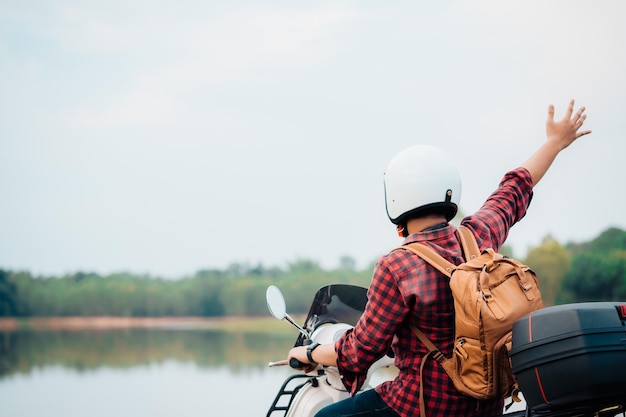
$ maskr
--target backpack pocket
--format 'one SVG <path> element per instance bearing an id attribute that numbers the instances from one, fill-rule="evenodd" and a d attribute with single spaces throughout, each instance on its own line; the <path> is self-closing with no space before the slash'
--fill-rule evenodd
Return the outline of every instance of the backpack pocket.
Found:
<path id="1" fill-rule="evenodd" d="M 509 355 L 509 351 L 512 346 L 512 332 L 509 332 L 504 336 L 495 344 L 493 352 L 493 363 L 492 367 L 493 379 L 493 384 L 491 390 L 494 391 L 494 394 L 502 398 L 510 396 L 515 387 L 516 381 L 512 371 L 511 361 Z"/>
<path id="2" fill-rule="evenodd" d="M 455 341 L 454 354 L 455 372 L 457 376 L 453 381 L 456 388 L 467 395 L 480 399 L 489 398 L 489 390 L 486 356 L 482 350 L 481 344 L 479 340 L 468 338 L 460 338 Z"/>

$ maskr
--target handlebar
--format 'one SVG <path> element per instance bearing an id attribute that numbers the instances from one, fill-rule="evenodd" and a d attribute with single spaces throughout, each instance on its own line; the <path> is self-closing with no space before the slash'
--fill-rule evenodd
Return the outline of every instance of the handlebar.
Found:
<path id="1" fill-rule="evenodd" d="M 301 362 L 296 358 L 292 358 L 289 360 L 283 360 L 275 362 L 270 362 L 267 367 L 281 366 L 288 365 L 292 368 L 294 369 L 298 369 L 307 366 L 308 364 Z"/>
<path id="2" fill-rule="evenodd" d="M 299 368 L 307 366 L 308 365 L 304 363 L 299 361 L 298 359 L 294 357 L 289 360 L 289 366 L 294 369 L 299 369 Z"/>

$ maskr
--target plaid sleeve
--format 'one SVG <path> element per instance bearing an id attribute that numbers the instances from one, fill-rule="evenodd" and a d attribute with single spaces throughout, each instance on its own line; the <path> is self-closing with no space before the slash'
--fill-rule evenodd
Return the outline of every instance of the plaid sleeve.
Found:
<path id="1" fill-rule="evenodd" d="M 472 229 L 480 248 L 492 247 L 496 251 L 500 250 L 508 235 L 510 228 L 524 217 L 532 199 L 533 193 L 532 179 L 529 172 L 524 168 L 519 168 L 505 174 L 498 187 L 490 196 L 476 213 L 463 219 L 461 224 Z"/>
<path id="2" fill-rule="evenodd" d="M 343 377 L 344 384 L 351 392 L 356 393 L 364 381 L 367 371 L 372 364 L 386 354 L 389 350 L 398 327 L 403 321 L 409 310 L 404 303 L 393 274 L 386 263 L 391 259 L 397 262 L 406 262 L 407 257 L 396 257 L 384 256 L 378 262 L 375 268 L 372 282 L 368 291 L 368 301 L 365 311 L 351 332 L 347 332 L 335 345 L 338 356 L 338 367 Z M 395 269 L 403 265 L 393 265 Z"/>

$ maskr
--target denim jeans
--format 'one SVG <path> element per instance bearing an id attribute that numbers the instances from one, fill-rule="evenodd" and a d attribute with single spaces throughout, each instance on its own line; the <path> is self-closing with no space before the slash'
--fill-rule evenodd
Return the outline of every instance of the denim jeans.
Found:
<path id="1" fill-rule="evenodd" d="M 385 403 L 375 391 L 374 389 L 369 389 L 354 396 L 332 404 L 324 408 L 317 413 L 314 417 L 349 417 L 353 416 L 364 417 L 399 417 L 399 415 Z"/>

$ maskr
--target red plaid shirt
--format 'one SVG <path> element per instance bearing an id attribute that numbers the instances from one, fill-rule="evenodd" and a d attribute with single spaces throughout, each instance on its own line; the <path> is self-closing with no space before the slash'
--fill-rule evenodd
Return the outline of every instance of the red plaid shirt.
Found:
<path id="1" fill-rule="evenodd" d="M 409 329 L 410 322 L 417 325 L 448 358 L 452 355 L 454 334 L 454 306 L 448 278 L 411 252 L 399 250 L 391 252 L 379 258 L 368 293 L 368 302 L 364 313 L 354 329 L 338 340 L 335 346 L 338 356 L 338 366 L 347 389 L 354 394 L 360 389 L 369 366 L 392 348 L 399 374 L 394 380 L 382 383 L 375 388 L 384 401 L 402 417 L 419 415 L 420 362 L 428 350 Z M 497 189 L 476 213 L 463 219 L 462 224 L 469 227 L 473 232 L 481 249 L 489 247 L 499 250 L 505 241 L 510 228 L 524 216 L 532 197 L 532 181 L 528 170 L 520 168 L 506 174 Z M 425 405 L 428 417 L 471 416 L 485 416 L 501 414 L 503 405 L 503 400 L 478 401 L 458 392 L 441 366 L 431 358 L 425 366 L 423 374 Z M 404 240 L 403 245 L 415 242 L 425 243 L 453 264 L 463 263 L 462 250 L 457 230 L 453 225 L 444 228 L 413 234 Z"/>

